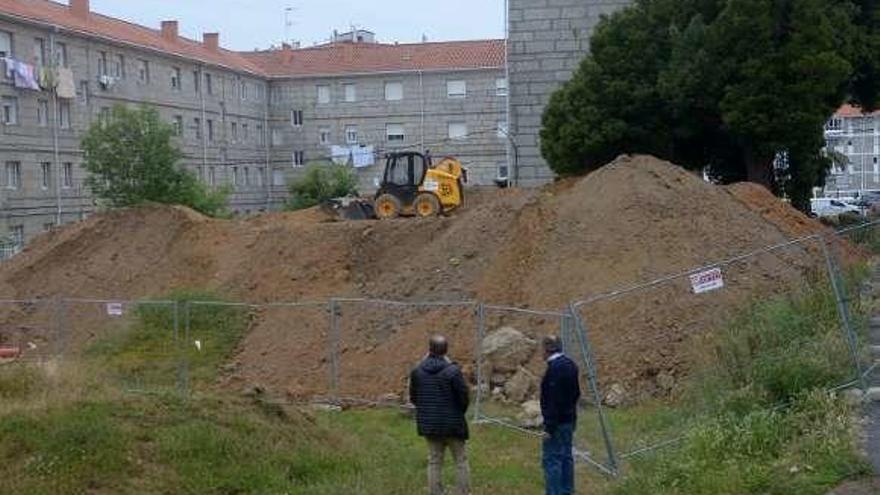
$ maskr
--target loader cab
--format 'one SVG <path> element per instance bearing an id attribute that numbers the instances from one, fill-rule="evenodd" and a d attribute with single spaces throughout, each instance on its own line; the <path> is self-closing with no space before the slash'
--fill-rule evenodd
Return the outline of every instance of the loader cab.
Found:
<path id="1" fill-rule="evenodd" d="M 404 204 L 411 203 L 419 193 L 419 189 L 424 181 L 428 167 L 425 157 L 421 153 L 411 152 L 389 154 L 387 158 L 385 173 L 382 184 L 377 192 L 377 196 L 388 193 L 400 198 Z"/>

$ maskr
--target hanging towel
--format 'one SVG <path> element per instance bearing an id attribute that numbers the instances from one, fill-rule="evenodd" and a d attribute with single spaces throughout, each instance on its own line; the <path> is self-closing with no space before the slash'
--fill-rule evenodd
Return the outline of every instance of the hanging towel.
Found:
<path id="1" fill-rule="evenodd" d="M 352 158 L 351 148 L 347 147 L 339 146 L 335 145 L 331 147 L 331 160 L 336 164 L 341 165 L 345 165 L 349 163 Z"/>
<path id="2" fill-rule="evenodd" d="M 374 146 L 359 146 L 361 147 L 356 147 L 352 150 L 354 167 L 359 168 L 363 168 L 371 166 L 375 164 L 374 153 Z"/>
<path id="3" fill-rule="evenodd" d="M 40 85 L 44 90 L 49 91 L 54 90 L 58 83 L 58 79 L 57 74 L 54 68 L 46 66 L 38 68 L 38 81 Z"/>
<path id="4" fill-rule="evenodd" d="M 58 81 L 56 89 L 59 98 L 70 99 L 74 99 L 76 96 L 76 90 L 73 73 L 70 68 L 58 68 Z"/>
<path id="5" fill-rule="evenodd" d="M 17 88 L 21 88 L 40 91 L 41 89 L 37 81 L 35 67 L 22 61 L 12 60 L 12 64 L 14 68 L 14 83 Z M 10 66 L 9 62 L 7 62 L 7 68 Z"/>

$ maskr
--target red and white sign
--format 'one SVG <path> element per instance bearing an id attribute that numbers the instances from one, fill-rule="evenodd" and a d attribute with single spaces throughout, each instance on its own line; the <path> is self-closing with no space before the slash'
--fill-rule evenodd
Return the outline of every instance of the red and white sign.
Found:
<path id="1" fill-rule="evenodd" d="M 108 303 L 106 306 L 106 311 L 109 316 L 118 317 L 123 316 L 124 310 L 122 303 Z"/>
<path id="2" fill-rule="evenodd" d="M 690 278 L 694 294 L 700 294 L 720 289 L 724 287 L 724 282 L 722 270 L 719 268 L 714 268 L 714 269 L 692 275 Z"/>

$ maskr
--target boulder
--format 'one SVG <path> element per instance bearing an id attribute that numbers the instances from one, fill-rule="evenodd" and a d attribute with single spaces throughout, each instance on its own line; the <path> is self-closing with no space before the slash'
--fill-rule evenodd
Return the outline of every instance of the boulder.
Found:
<path id="1" fill-rule="evenodd" d="M 487 335 L 482 342 L 481 355 L 492 374 L 506 374 L 515 373 L 520 367 L 531 359 L 537 347 L 537 342 L 531 339 L 512 327 L 503 327 Z"/>
<path id="2" fill-rule="evenodd" d="M 537 391 L 538 385 L 538 378 L 525 368 L 520 367 L 517 371 L 507 382 L 504 386 L 504 395 L 509 401 L 517 403 L 522 403 L 530 399 L 533 399 Z"/>
<path id="3" fill-rule="evenodd" d="M 604 400 L 605 405 L 614 408 L 619 407 L 625 404 L 627 396 L 627 393 L 625 389 L 621 384 L 616 383 L 610 386 L 609 390 L 606 394 Z"/>
<path id="4" fill-rule="evenodd" d="M 531 400 L 522 404 L 522 410 L 517 418 L 520 424 L 524 428 L 540 428 L 543 424 L 543 418 L 542 416 L 540 402 L 536 400 Z"/>
<path id="5" fill-rule="evenodd" d="M 668 394 L 672 392 L 675 386 L 676 382 L 675 377 L 668 373 L 662 372 L 656 376 L 656 382 L 658 386 L 663 392 Z"/>

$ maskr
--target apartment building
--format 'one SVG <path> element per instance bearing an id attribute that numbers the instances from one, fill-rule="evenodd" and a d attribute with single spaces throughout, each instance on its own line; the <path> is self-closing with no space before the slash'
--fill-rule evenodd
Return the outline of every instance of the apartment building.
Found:
<path id="1" fill-rule="evenodd" d="M 232 186 L 231 208 L 238 213 L 246 214 L 279 207 L 286 198 L 286 182 L 301 172 L 306 164 L 332 161 L 356 165 L 366 191 L 381 171 L 383 154 L 394 149 L 430 150 L 433 156 L 459 155 L 477 183 L 492 183 L 508 174 L 507 103 L 504 42 L 496 40 L 448 43 L 380 44 L 371 32 L 361 31 L 340 35 L 326 45 L 303 49 L 287 47 L 259 52 L 235 52 L 221 48 L 219 33 L 206 33 L 197 41 L 180 36 L 177 21 L 166 21 L 155 30 L 91 12 L 89 0 L 70 0 L 69 6 L 46 0 L 0 0 L 0 55 L 34 66 L 70 70 L 75 93 L 62 98 L 56 89 L 41 90 L 23 89 L 0 70 L 0 230 L 21 244 L 53 226 L 86 217 L 96 206 L 86 186 L 79 141 L 89 125 L 106 117 L 114 104 L 151 105 L 176 127 L 185 165 L 212 187 Z"/>
<path id="2" fill-rule="evenodd" d="M 844 104 L 826 124 L 825 131 L 827 150 L 835 153 L 842 161 L 833 166 L 827 179 L 825 189 L 817 194 L 835 197 L 853 197 L 865 191 L 880 191 L 880 112 L 862 114 L 861 109 Z"/>
<path id="3" fill-rule="evenodd" d="M 551 181 L 554 175 L 541 156 L 539 137 L 543 112 L 553 92 L 570 79 L 574 71 L 587 53 L 592 32 L 602 15 L 610 14 L 632 3 L 632 0 L 508 0 L 508 50 L 510 93 L 510 130 L 518 145 L 518 162 L 512 173 L 512 182 L 522 185 L 535 185 Z"/>

